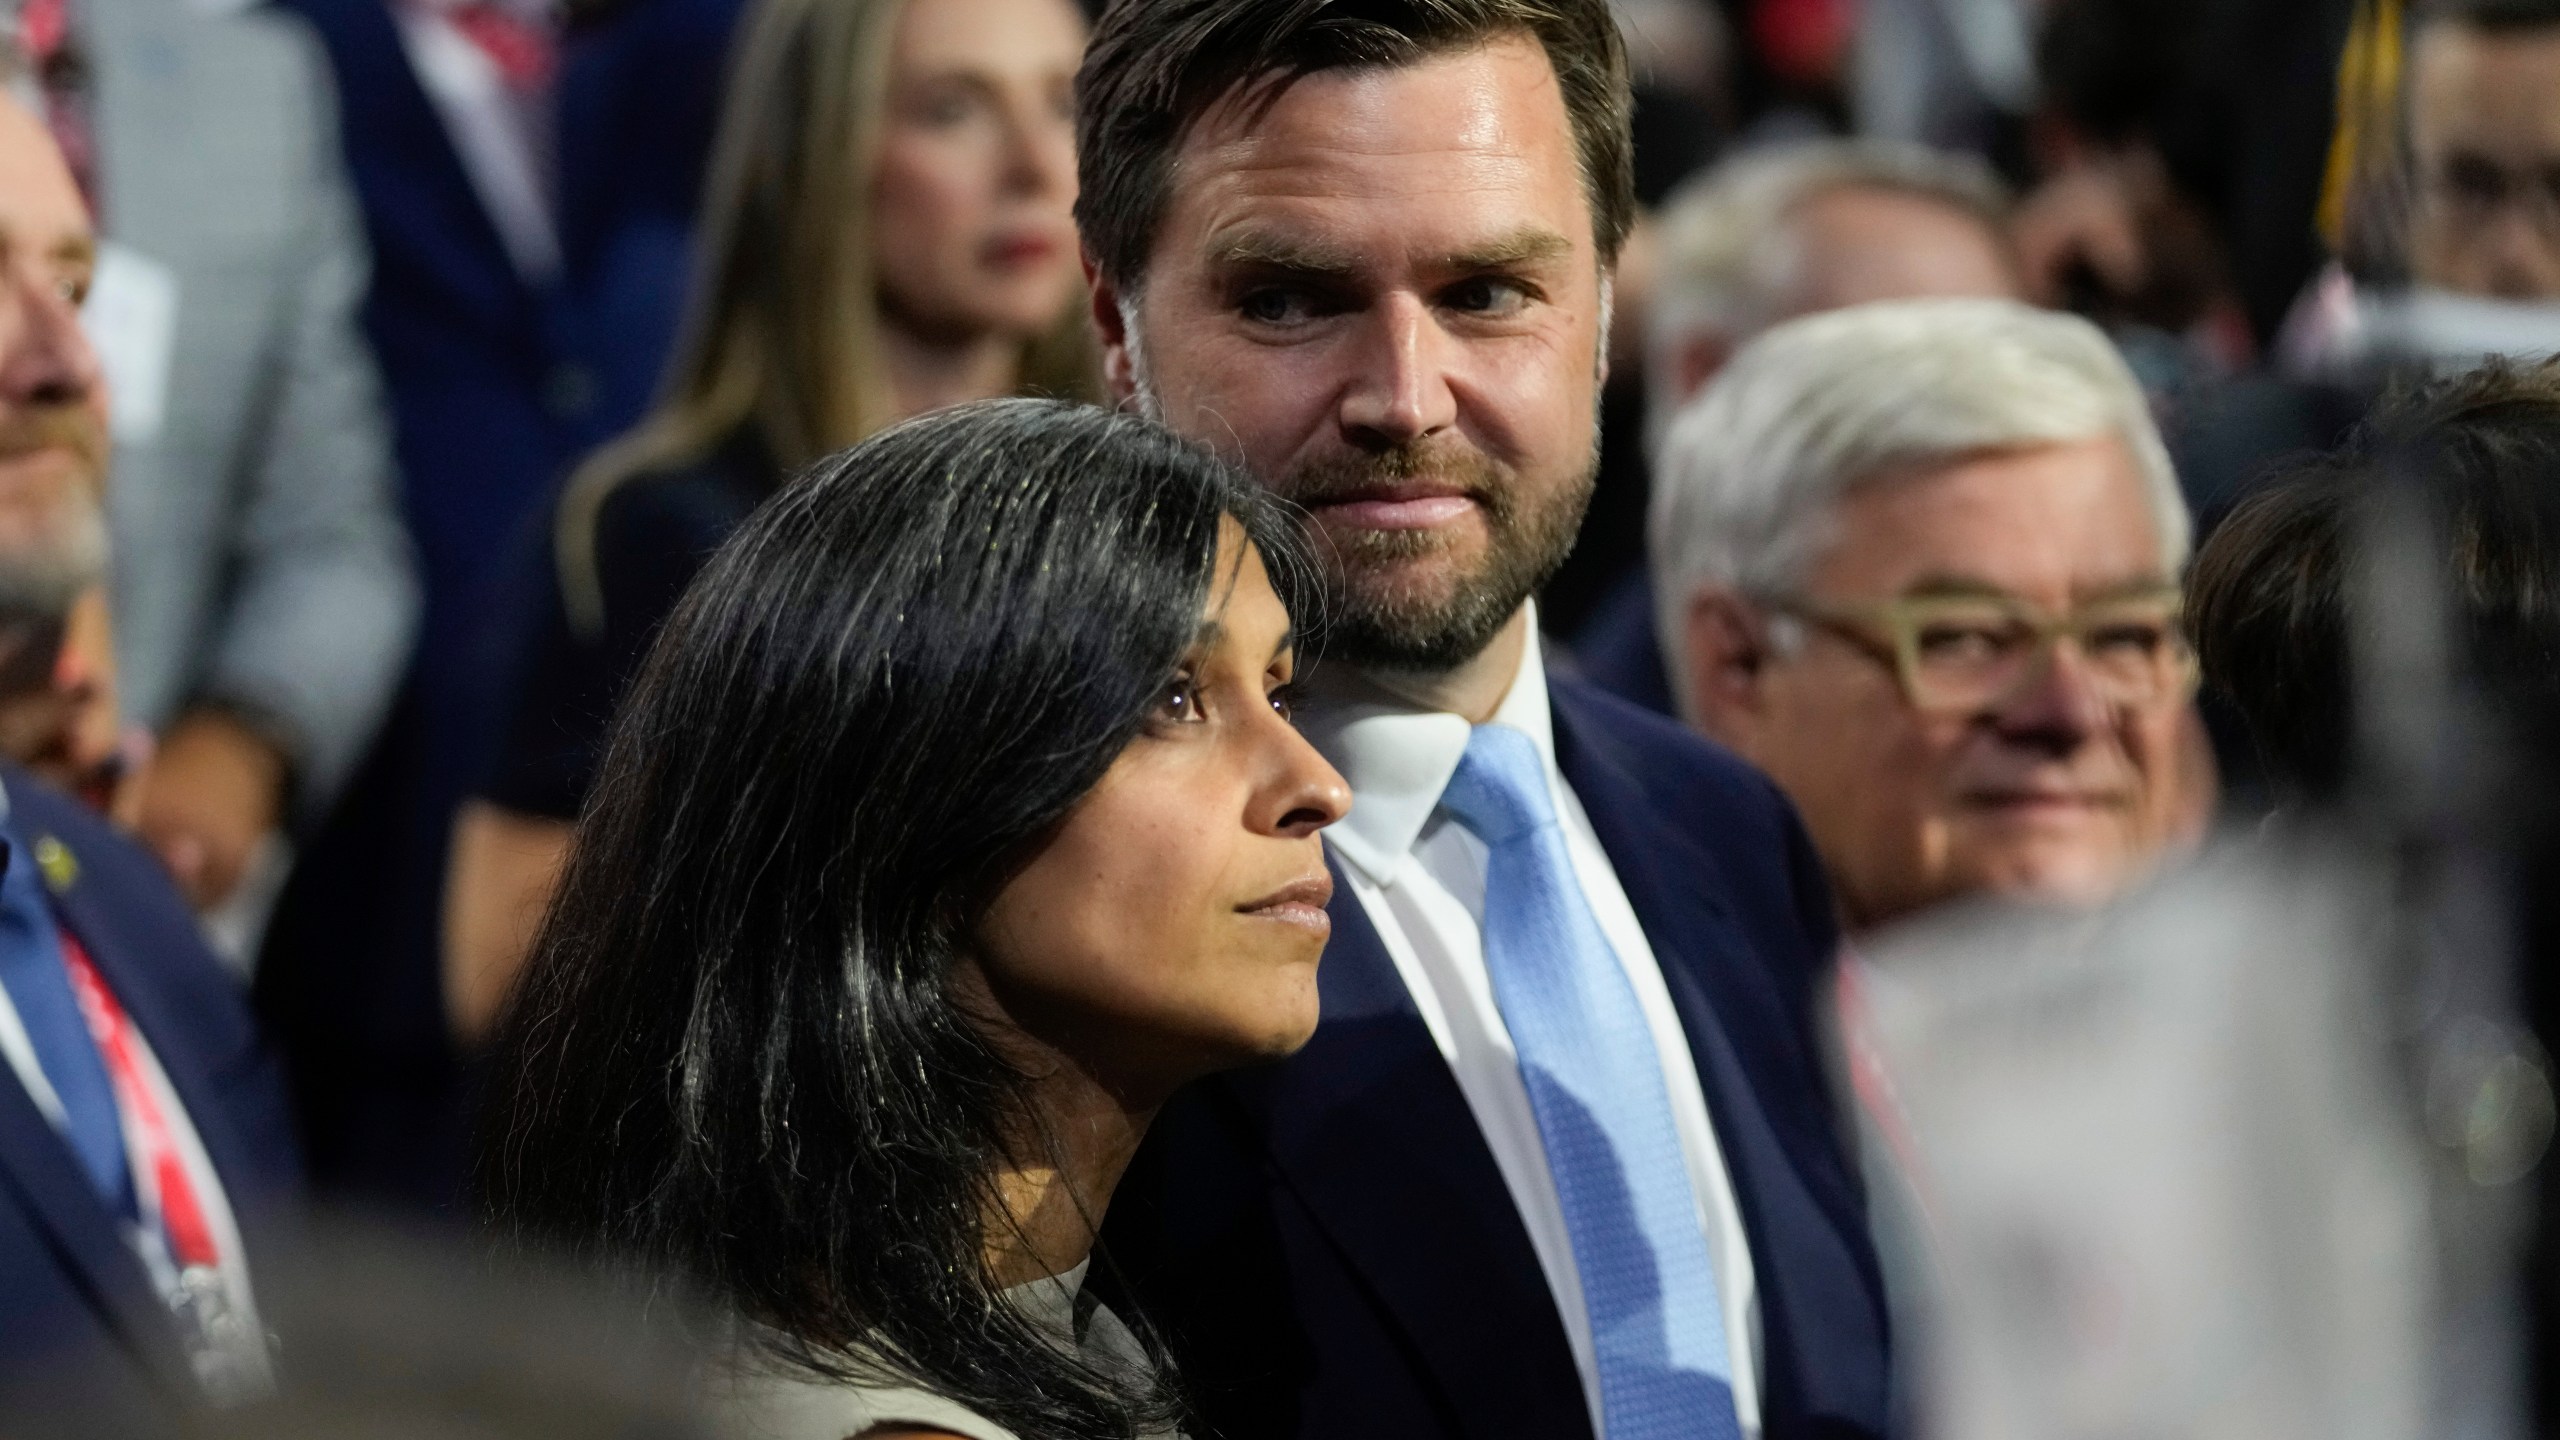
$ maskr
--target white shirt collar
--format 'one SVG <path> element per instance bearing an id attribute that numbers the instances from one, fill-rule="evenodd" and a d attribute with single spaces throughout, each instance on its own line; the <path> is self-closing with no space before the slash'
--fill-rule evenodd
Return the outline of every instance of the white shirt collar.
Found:
<path id="1" fill-rule="evenodd" d="M 1355 798 L 1350 814 L 1324 833 L 1336 852 L 1373 884 L 1388 884 L 1427 827 L 1474 731 L 1461 715 L 1418 707 L 1364 684 L 1351 696 L 1326 695 L 1320 683 L 1300 717 L 1305 735 L 1348 780 Z M 1533 602 L 1519 668 L 1491 723 L 1510 726 L 1530 735 L 1552 777 L 1556 767 L 1541 645 Z"/>

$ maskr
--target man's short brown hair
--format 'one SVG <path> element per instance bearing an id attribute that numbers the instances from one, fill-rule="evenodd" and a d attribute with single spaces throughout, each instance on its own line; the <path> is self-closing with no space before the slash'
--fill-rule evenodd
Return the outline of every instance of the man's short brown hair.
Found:
<path id="1" fill-rule="evenodd" d="M 1192 124 L 1217 102 L 1247 84 L 1284 84 L 1322 70 L 1407 67 L 1427 58 L 1517 33 L 1538 40 L 1555 72 L 1572 125 L 1600 254 L 1612 262 L 1634 218 L 1628 67 L 1622 38 L 1607 0 L 1112 0 L 1097 26 L 1077 81 L 1077 136 L 1080 191 L 1074 212 L 1086 246 L 1105 278 L 1126 289 L 1139 282 L 1167 202 L 1172 157 Z"/>

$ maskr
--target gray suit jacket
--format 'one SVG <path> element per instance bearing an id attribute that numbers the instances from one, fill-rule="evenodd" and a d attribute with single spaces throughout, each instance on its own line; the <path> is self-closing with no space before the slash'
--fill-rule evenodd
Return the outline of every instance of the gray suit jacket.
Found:
<path id="1" fill-rule="evenodd" d="M 317 41 L 297 18 L 268 9 L 220 13 L 195 0 L 72 0 L 73 21 L 92 63 L 104 236 L 175 271 L 177 298 L 163 425 L 147 442 L 119 444 L 109 489 L 121 682 L 128 714 L 157 729 L 195 703 L 228 704 L 267 722 L 290 748 L 302 815 L 315 815 L 348 775 L 373 735 L 406 660 L 419 605 L 413 558 L 399 518 L 388 420 L 375 365 L 358 328 L 369 260 L 339 146 L 331 75 Z"/>

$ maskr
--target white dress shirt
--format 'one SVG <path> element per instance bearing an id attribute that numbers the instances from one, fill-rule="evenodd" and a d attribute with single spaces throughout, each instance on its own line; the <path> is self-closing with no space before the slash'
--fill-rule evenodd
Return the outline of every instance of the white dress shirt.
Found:
<path id="1" fill-rule="evenodd" d="M 1351 700 L 1317 692 L 1301 715 L 1306 735 L 1350 782 L 1355 799 L 1349 815 L 1324 833 L 1464 1095 L 1520 1214 L 1564 1324 L 1597 1435 L 1605 1439 L 1593 1339 L 1564 1215 L 1512 1041 L 1487 973 L 1481 933 L 1487 852 L 1481 841 L 1438 807 L 1473 733 L 1463 716 L 1411 707 L 1369 691 Z M 1747 1240 L 1687 1041 L 1653 951 L 1579 801 L 1557 767 L 1545 675 L 1533 616 L 1522 666 L 1492 721 L 1527 733 L 1541 755 L 1577 877 L 1599 925 L 1619 958 L 1652 1031 L 1698 1215 L 1713 1260 L 1730 1345 L 1733 1398 L 1744 1437 L 1759 1436 L 1760 1331 L 1755 1281 Z"/>

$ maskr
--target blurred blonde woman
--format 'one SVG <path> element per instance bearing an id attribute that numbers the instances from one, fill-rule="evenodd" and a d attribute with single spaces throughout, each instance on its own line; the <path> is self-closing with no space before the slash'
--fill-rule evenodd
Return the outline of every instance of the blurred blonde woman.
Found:
<path id="1" fill-rule="evenodd" d="M 1019 393 L 1083 397 L 1093 390 L 1075 241 L 1072 84 L 1086 34 L 1075 0 L 762 0 L 741 40 L 705 197 L 693 312 L 659 405 L 630 435 L 591 458 L 565 489 L 539 566 L 541 603 L 528 612 L 495 766 L 456 819 L 444 912 L 445 980 L 450 1019 L 466 1041 L 483 1032 L 523 962 L 599 760 L 606 725 L 649 642 L 708 554 L 790 475 L 900 419 L 962 402 Z"/>

